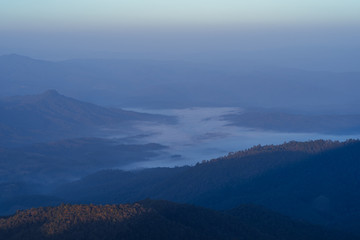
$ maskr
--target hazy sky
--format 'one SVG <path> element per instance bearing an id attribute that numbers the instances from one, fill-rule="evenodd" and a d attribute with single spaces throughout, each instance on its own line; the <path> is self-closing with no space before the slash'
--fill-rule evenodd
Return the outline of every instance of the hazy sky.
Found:
<path id="1" fill-rule="evenodd" d="M 73 1 L 66 0 L 1 0 L 0 5 L 0 25 L 2 29 L 26 29 L 30 28 L 51 29 L 55 26 L 69 28 L 77 27 L 84 28 L 99 28 L 104 27 L 109 29 L 121 26 L 126 27 L 139 25 L 144 26 L 165 26 L 174 24 L 187 26 L 198 25 L 206 26 L 217 25 L 254 24 L 337 24 L 360 23 L 360 1 L 356 0 L 253 0 L 184 0 L 180 1 L 158 0 L 80 0 Z"/>
<path id="2" fill-rule="evenodd" d="M 276 62 L 273 58 L 279 59 L 279 65 L 290 63 L 291 67 L 326 69 L 334 69 L 341 64 L 340 70 L 358 70 L 360 42 L 360 0 L 354 0 L 193 0 L 74 0 L 0 0 L 0 55 L 14 53 L 31 56 L 36 58 L 57 59 L 98 57 L 182 59 L 186 60 L 219 58 L 231 59 L 235 57 L 252 58 L 267 62 Z"/>

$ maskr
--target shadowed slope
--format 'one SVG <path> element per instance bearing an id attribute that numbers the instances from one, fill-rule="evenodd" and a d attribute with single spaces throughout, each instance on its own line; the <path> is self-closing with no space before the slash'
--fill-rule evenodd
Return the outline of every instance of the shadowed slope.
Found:
<path id="1" fill-rule="evenodd" d="M 237 209 L 236 217 L 204 208 L 188 205 L 179 204 L 163 201 L 146 200 L 133 204 L 96 206 L 92 205 L 62 205 L 58 207 L 52 207 L 33 209 L 19 212 L 11 217 L 0 219 L 0 236 L 9 240 L 52 239 L 62 239 L 66 240 L 75 239 L 125 239 L 129 240 L 136 239 L 223 239 L 265 240 L 286 239 L 291 236 L 291 239 L 326 240 L 338 239 L 339 235 L 343 239 L 354 239 L 348 236 L 324 230 L 318 227 L 297 223 L 285 218 L 280 221 L 278 215 L 270 212 L 258 214 L 257 209 Z M 283 232 L 270 228 L 264 227 L 270 219 L 278 228 L 285 227 L 287 231 Z M 239 212 L 250 212 L 257 216 L 257 223 L 252 222 L 249 217 Z M 285 226 L 277 226 L 281 223 Z"/>
<path id="2" fill-rule="evenodd" d="M 147 197 L 191 203 L 217 209 L 229 209 L 243 203 L 256 203 L 290 216 L 320 224 L 335 226 L 341 229 L 357 232 L 358 220 L 360 209 L 358 203 L 360 199 L 359 190 L 360 178 L 360 141 L 348 141 L 343 143 L 324 141 L 313 141 L 315 142 L 299 143 L 294 142 L 277 146 L 256 147 L 248 151 L 238 152 L 222 158 L 190 167 L 167 169 L 151 169 L 135 172 L 109 171 L 100 172 L 73 183 L 64 186 L 58 189 L 57 195 L 66 198 L 71 201 L 83 203 L 95 202 L 100 203 L 109 203 L 129 201 L 136 201 Z"/>
<path id="3" fill-rule="evenodd" d="M 135 121 L 173 121 L 172 117 L 140 113 L 118 109 L 107 108 L 65 97 L 54 90 L 48 90 L 42 94 L 37 95 L 14 97 L 6 98 L 0 101 L 0 115 L 2 116 L 0 120 L 0 144 L 4 145 L 32 143 L 33 142 L 55 140 L 63 138 L 93 136 L 97 136 L 106 134 L 102 128 L 115 128 L 123 130 L 127 128 Z"/>

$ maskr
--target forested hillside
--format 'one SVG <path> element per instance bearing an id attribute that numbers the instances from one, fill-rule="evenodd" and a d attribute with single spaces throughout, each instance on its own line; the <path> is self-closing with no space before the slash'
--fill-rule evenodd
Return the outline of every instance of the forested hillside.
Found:
<path id="1" fill-rule="evenodd" d="M 128 172 L 116 170 L 102 171 L 84 178 L 80 180 L 64 186 L 57 191 L 62 196 L 69 196 L 73 199 L 85 201 L 136 201 L 138 197 L 143 198 L 149 197 L 164 198 L 179 201 L 192 201 L 202 195 L 210 191 L 230 185 L 249 182 L 249 180 L 257 178 L 273 169 L 282 168 L 293 165 L 298 162 L 302 164 L 312 157 L 315 159 L 311 162 L 317 162 L 322 152 L 334 150 L 350 146 L 359 144 L 358 141 L 337 142 L 318 140 L 319 141 L 301 142 L 291 142 L 279 145 L 256 146 L 247 150 L 236 152 L 220 158 L 202 162 L 193 167 L 161 168 L 147 169 L 140 171 Z"/>
<path id="2" fill-rule="evenodd" d="M 29 183 L 40 182 L 48 184 L 53 184 L 75 178 L 79 178 L 98 171 L 98 169 L 121 167 L 137 161 L 146 161 L 151 157 L 156 156 L 158 151 L 165 149 L 167 147 L 157 144 L 124 144 L 116 140 L 97 138 L 79 138 L 77 139 L 70 139 L 45 143 L 33 144 L 21 147 L 0 149 L 0 183 L 7 181 L 10 182 L 17 182 L 21 181 Z"/>
<path id="3" fill-rule="evenodd" d="M 138 201 L 147 198 L 168 200 L 178 202 L 194 204 L 215 209 L 230 209 L 242 204 L 251 203 L 261 205 L 296 219 L 307 221 L 360 235 L 359 228 L 360 209 L 358 203 L 360 199 L 359 191 L 360 175 L 360 140 L 349 140 L 345 142 L 336 142 L 319 140 L 306 142 L 291 142 L 279 145 L 256 146 L 247 150 L 233 153 L 223 157 L 200 163 L 194 166 L 190 166 L 171 168 L 156 168 L 133 171 L 105 170 L 90 175 L 76 181 L 59 186 L 56 190 L 46 195 L 34 195 L 30 192 L 23 196 L 16 195 L 11 189 L 16 189 L 26 192 L 26 185 L 16 184 L 11 185 L 2 184 L 3 193 L 9 196 L 1 202 L 0 213 L 6 215 L 17 209 L 24 209 L 36 206 L 56 205 L 60 202 L 64 202 L 80 204 L 115 204 Z"/>
<path id="4" fill-rule="evenodd" d="M 320 141 L 301 143 L 293 142 L 277 146 L 259 146 L 249 150 L 231 154 L 225 157 L 202 163 L 192 167 L 150 169 L 134 172 L 114 171 L 103 171 L 57 189 L 56 195 L 72 202 L 85 203 L 113 203 L 135 201 L 149 197 L 153 198 L 192 203 L 217 209 L 227 209 L 235 207 L 242 203 L 257 203 L 296 218 L 352 231 L 358 233 L 357 226 L 360 209 L 358 205 L 360 198 L 358 193 L 360 165 L 360 141 L 334 142 Z"/>
<path id="5" fill-rule="evenodd" d="M 254 206 L 250 207 L 245 206 L 228 213 L 224 213 L 190 205 L 179 204 L 163 201 L 147 200 L 132 204 L 95 206 L 97 205 L 65 205 L 21 211 L 10 217 L 0 219 L 0 239 L 17 240 L 39 240 L 60 239 L 64 240 L 119 239 L 133 240 L 138 239 L 160 240 L 165 239 L 213 239 L 276 240 L 282 239 L 303 240 L 317 240 L 358 239 L 342 233 L 326 230 L 316 226 L 294 221 L 290 219 Z M 254 217 L 257 219 L 255 223 Z"/>

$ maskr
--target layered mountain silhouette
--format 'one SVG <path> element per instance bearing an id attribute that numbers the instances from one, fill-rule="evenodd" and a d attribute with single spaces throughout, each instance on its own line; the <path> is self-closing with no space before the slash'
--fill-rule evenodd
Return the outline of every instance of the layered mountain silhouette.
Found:
<path id="1" fill-rule="evenodd" d="M 153 157 L 157 156 L 159 152 L 167 147 L 157 144 L 125 144 L 115 140 L 96 138 L 80 138 L 78 139 L 70 139 L 46 143 L 33 144 L 15 148 L 2 148 L 0 152 L 0 183 L 5 181 L 10 182 L 18 182 L 56 184 L 58 182 L 69 181 L 70 179 L 79 178 L 98 171 L 99 169 L 120 168 L 132 163 L 146 161 Z"/>
<path id="2" fill-rule="evenodd" d="M 316 72 L 284 68 L 249 67 L 245 62 L 226 69 L 211 65 L 190 63 L 179 61 L 131 60 L 108 60 L 104 59 L 82 60 L 81 59 L 56 62 L 37 60 L 17 55 L 0 56 L 0 77 L 2 84 L 0 91 L 0 96 L 33 94 L 50 89 L 57 89 L 68 96 L 75 96 L 87 101 L 107 105 L 117 102 L 129 107 L 160 107 L 164 108 L 206 106 L 234 106 L 245 107 L 250 106 L 261 107 L 295 107 L 315 111 L 319 108 L 351 112 L 358 111 L 360 101 L 357 90 L 358 86 L 359 72 L 336 73 L 332 72 Z"/>
<path id="3" fill-rule="evenodd" d="M 319 141 L 301 142 L 291 142 L 279 145 L 256 146 L 247 150 L 229 154 L 228 156 L 223 157 L 209 161 L 205 161 L 192 167 L 160 168 L 147 169 L 140 171 L 130 172 L 118 170 L 111 170 L 101 171 L 65 186 L 61 191 L 64 191 L 64 196 L 73 196 L 85 201 L 108 200 L 116 200 L 135 201 L 133 193 L 128 193 L 128 189 L 136 189 L 140 191 L 134 191 L 145 195 L 141 196 L 134 196 L 141 199 L 147 197 L 158 198 L 171 197 L 171 200 L 191 201 L 199 196 L 215 189 L 236 183 L 248 182 L 249 180 L 257 178 L 273 170 L 290 166 L 297 164 L 302 164 L 312 157 L 333 149 L 338 149 L 359 142 L 337 142 L 318 140 Z M 103 189 L 100 195 L 96 188 Z"/>
<path id="4" fill-rule="evenodd" d="M 84 203 L 113 203 L 137 201 L 148 197 L 195 204 L 216 209 L 229 209 L 243 203 L 256 203 L 298 219 L 304 219 L 308 221 L 358 233 L 360 207 L 358 203 L 360 199 L 358 188 L 360 181 L 359 177 L 360 167 L 360 141 L 334 142 L 324 140 L 303 143 L 293 142 L 276 146 L 258 146 L 246 151 L 230 154 L 229 156 L 202 163 L 192 167 L 166 168 L 149 169 L 135 172 L 113 171 L 103 171 L 57 189 L 56 195 L 66 199 L 71 202 Z"/>
<path id="5" fill-rule="evenodd" d="M 223 116 L 224 119 L 231 122 L 231 124 L 244 127 L 282 132 L 299 132 L 332 134 L 337 134 L 341 135 L 346 134 L 355 134 L 360 132 L 360 114 L 306 114 L 279 112 L 266 110 L 262 111 L 256 111 L 252 110 L 235 114 L 231 114 Z"/>
<path id="6" fill-rule="evenodd" d="M 76 239 L 125 239 L 129 240 L 136 239 L 195 239 L 246 239 L 250 240 L 257 239 L 261 240 L 290 239 L 326 240 L 337 239 L 358 239 L 342 233 L 326 230 L 322 228 L 293 220 L 267 210 L 253 206 L 243 206 L 224 213 L 191 205 L 179 204 L 165 201 L 145 200 L 132 204 L 95 206 L 97 205 L 61 205 L 57 207 L 52 207 L 33 209 L 18 212 L 14 215 L 6 218 L 0 218 L 0 236 L 4 239 L 12 240 L 49 239 L 61 239 L 65 240 Z"/>
<path id="7" fill-rule="evenodd" d="M 152 121 L 156 122 L 165 121 L 169 122 L 173 120 L 171 117 L 140 113 L 118 109 L 101 107 L 93 104 L 80 101 L 64 96 L 53 90 L 49 90 L 39 95 L 34 95 L 14 97 L 10 97 L 0 100 L 0 146 L 6 146 L 20 144 L 25 144 L 76 137 L 86 137 L 104 135 L 101 129 L 115 127 L 118 129 L 126 129 L 135 121 Z"/>

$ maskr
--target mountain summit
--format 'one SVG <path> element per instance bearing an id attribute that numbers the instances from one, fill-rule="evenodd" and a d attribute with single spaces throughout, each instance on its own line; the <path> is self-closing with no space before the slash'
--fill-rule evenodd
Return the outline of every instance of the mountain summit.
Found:
<path id="1" fill-rule="evenodd" d="M 94 104 L 84 102 L 62 95 L 55 90 L 49 90 L 41 94 L 22 96 L 10 97 L 0 100 L 0 114 L 2 117 L 0 120 L 0 145 L 6 145 L 9 143 L 20 143 L 18 144 L 48 140 L 55 140 L 63 138 L 91 136 L 92 137 L 96 135 L 100 128 L 109 127 L 123 128 L 136 121 L 167 121 L 171 119 L 164 116 L 140 113 L 119 109 L 102 107 Z"/>

